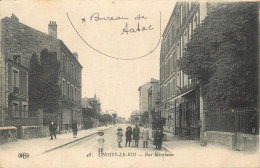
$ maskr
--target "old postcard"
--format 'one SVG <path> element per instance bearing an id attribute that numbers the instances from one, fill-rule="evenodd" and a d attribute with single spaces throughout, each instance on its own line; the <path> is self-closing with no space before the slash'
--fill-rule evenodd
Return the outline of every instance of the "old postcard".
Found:
<path id="1" fill-rule="evenodd" d="M 47 168 L 119 167 L 136 168 L 153 167 L 221 167 L 259 167 L 259 49 L 259 2 L 224 1 L 160 0 L 77 0 L 73 1 L 57 0 L 0 0 L 0 168 Z"/>

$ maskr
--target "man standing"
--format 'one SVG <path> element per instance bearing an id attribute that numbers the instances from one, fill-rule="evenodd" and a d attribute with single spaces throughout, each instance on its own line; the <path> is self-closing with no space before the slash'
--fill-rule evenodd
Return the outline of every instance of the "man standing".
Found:
<path id="1" fill-rule="evenodd" d="M 145 125 L 145 127 L 142 132 L 143 146 L 143 148 L 148 148 L 149 135 L 149 131 L 147 127 L 147 125 Z"/>
<path id="2" fill-rule="evenodd" d="M 76 138 L 78 129 L 77 128 L 77 122 L 75 120 L 74 123 L 72 125 L 73 134 L 74 138 Z"/>
<path id="3" fill-rule="evenodd" d="M 49 140 L 53 140 L 53 136 L 54 136 L 56 140 L 56 133 L 57 125 L 53 122 L 55 121 L 51 121 L 50 126 L 49 124 L 49 129 L 51 137 L 52 138 Z"/>

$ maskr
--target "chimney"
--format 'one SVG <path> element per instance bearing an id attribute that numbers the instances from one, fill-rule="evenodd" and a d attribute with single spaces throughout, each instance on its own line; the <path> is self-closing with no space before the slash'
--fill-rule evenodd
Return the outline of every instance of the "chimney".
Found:
<path id="1" fill-rule="evenodd" d="M 48 34 L 53 37 L 57 38 L 57 26 L 56 21 L 50 21 L 49 25 L 48 26 Z"/>
<path id="2" fill-rule="evenodd" d="M 74 57 L 78 60 L 78 56 L 77 52 L 73 52 Z"/>
<path id="3" fill-rule="evenodd" d="M 14 14 L 12 13 L 11 19 L 15 20 L 15 21 L 19 22 L 19 18 Z"/>

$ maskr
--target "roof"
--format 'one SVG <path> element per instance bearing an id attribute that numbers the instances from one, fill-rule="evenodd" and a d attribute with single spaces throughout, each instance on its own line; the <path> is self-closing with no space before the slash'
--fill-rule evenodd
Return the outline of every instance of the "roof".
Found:
<path id="1" fill-rule="evenodd" d="M 83 68 L 81 64 L 79 62 L 75 57 L 73 54 L 61 39 L 56 38 L 46 33 L 40 31 L 36 29 L 22 23 L 18 21 L 16 21 L 16 20 L 9 17 L 5 17 L 1 20 L 5 20 L 12 21 L 14 23 L 18 24 L 24 27 L 26 27 L 33 30 L 38 32 L 39 33 L 43 34 L 49 37 L 53 38 L 53 40 L 57 40 L 61 46 L 62 48 L 63 46 L 65 50 L 66 49 L 69 53 L 70 55 L 71 53 L 72 57 L 77 64 L 82 68 Z"/>

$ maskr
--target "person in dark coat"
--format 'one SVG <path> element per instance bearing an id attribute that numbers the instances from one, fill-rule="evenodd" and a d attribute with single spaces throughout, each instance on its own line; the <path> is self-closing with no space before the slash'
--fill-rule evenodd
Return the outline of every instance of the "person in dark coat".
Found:
<path id="1" fill-rule="evenodd" d="M 75 120 L 73 124 L 72 123 L 73 136 L 75 138 L 76 138 L 78 129 L 77 128 L 77 122 Z"/>
<path id="2" fill-rule="evenodd" d="M 133 132 L 133 139 L 135 143 L 135 147 L 138 147 L 139 140 L 140 138 L 139 133 L 140 135 L 140 129 L 136 123 L 135 129 L 134 127 Z"/>
<path id="3" fill-rule="evenodd" d="M 162 129 L 158 129 L 158 132 L 156 136 L 156 145 L 157 149 L 161 150 L 163 136 Z"/>
<path id="4" fill-rule="evenodd" d="M 54 136 L 56 140 L 56 131 L 57 127 L 56 123 L 53 122 L 55 121 L 51 121 L 50 126 L 49 124 L 49 129 L 51 137 L 50 141 L 51 140 L 53 140 L 53 136 Z"/>
<path id="5" fill-rule="evenodd" d="M 127 127 L 127 130 L 125 134 L 126 138 L 126 142 L 125 147 L 127 146 L 127 143 L 129 143 L 129 148 L 130 146 L 130 144 L 132 140 L 132 129 L 129 125 L 129 127 Z"/>
<path id="6" fill-rule="evenodd" d="M 158 149 L 157 140 L 158 134 L 158 130 L 156 129 L 155 128 L 153 134 L 154 140 L 153 145 L 157 146 L 156 147 L 156 149 Z"/>

